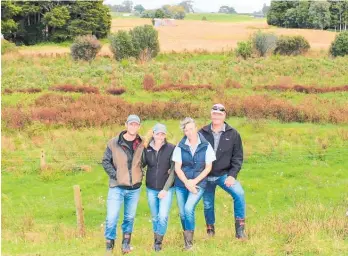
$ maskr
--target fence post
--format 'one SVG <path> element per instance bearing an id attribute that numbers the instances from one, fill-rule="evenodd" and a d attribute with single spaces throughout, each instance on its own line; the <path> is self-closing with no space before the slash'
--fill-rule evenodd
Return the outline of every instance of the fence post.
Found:
<path id="1" fill-rule="evenodd" d="M 81 194 L 81 190 L 79 185 L 75 185 L 73 186 L 74 192 L 74 196 L 76 211 L 77 221 L 78 233 L 80 237 L 84 237 L 85 235 L 85 228 L 83 211 Z"/>
<path id="2" fill-rule="evenodd" d="M 42 170 L 46 169 L 46 159 L 44 151 L 45 150 L 41 150 L 40 165 L 40 169 Z"/>

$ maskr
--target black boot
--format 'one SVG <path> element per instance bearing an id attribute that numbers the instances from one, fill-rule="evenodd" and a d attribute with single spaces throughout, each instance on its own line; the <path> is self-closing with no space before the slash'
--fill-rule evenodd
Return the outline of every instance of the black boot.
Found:
<path id="1" fill-rule="evenodd" d="M 131 233 L 125 233 L 123 234 L 122 245 L 122 253 L 125 254 L 130 253 L 132 251 L 132 247 L 130 246 L 131 238 Z"/>
<path id="2" fill-rule="evenodd" d="M 105 254 L 106 256 L 111 255 L 112 255 L 112 252 L 114 248 L 114 240 L 106 240 L 106 254 Z"/>
<path id="3" fill-rule="evenodd" d="M 191 231 L 187 230 L 183 232 L 184 238 L 185 248 L 186 250 L 190 250 L 193 246 L 193 239 L 194 231 Z"/>
<path id="4" fill-rule="evenodd" d="M 162 245 L 163 237 L 165 237 L 156 233 L 154 233 L 154 250 L 157 252 L 162 250 Z"/>
<path id="5" fill-rule="evenodd" d="M 213 224 L 212 225 L 208 225 L 207 223 L 207 233 L 209 237 L 211 237 L 215 236 L 215 228 Z"/>
<path id="6" fill-rule="evenodd" d="M 236 238 L 243 240 L 247 238 L 246 234 L 245 233 L 245 219 L 236 219 L 235 222 Z"/>

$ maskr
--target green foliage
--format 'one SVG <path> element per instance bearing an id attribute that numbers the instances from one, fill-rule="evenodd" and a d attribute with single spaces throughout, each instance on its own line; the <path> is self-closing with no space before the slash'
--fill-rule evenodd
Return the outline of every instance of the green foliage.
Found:
<path id="1" fill-rule="evenodd" d="M 136 27 L 128 32 L 124 31 L 118 31 L 117 33 L 110 36 L 110 47 L 113 53 L 116 60 L 120 60 L 125 58 L 132 57 L 139 59 L 143 53 L 148 54 L 147 59 L 150 59 L 158 55 L 159 49 L 158 32 L 151 25 L 145 25 Z"/>
<path id="2" fill-rule="evenodd" d="M 116 33 L 109 36 L 110 44 L 110 48 L 116 60 L 119 61 L 125 58 L 129 57 L 134 56 L 134 48 L 131 35 L 126 31 L 121 30 Z"/>
<path id="3" fill-rule="evenodd" d="M 134 6 L 134 10 L 140 13 L 140 14 L 144 12 L 142 11 L 145 11 L 145 9 L 142 5 L 138 4 L 139 5 Z"/>
<path id="4" fill-rule="evenodd" d="M 255 50 L 258 54 L 260 56 L 264 56 L 274 50 L 276 44 L 277 38 L 274 34 L 270 33 L 266 33 L 259 31 L 258 31 L 253 34 L 252 39 L 253 46 Z"/>
<path id="5" fill-rule="evenodd" d="M 131 35 L 134 48 L 134 53 L 133 57 L 139 58 L 141 52 L 147 49 L 147 50 L 152 58 L 157 56 L 160 50 L 159 45 L 158 34 L 157 30 L 152 27 L 154 26 L 147 25 L 143 25 L 145 26 L 140 26 L 136 27 L 132 30 L 129 31 L 130 35 Z"/>
<path id="6" fill-rule="evenodd" d="M 332 43 L 330 49 L 330 54 L 335 57 L 339 56 L 343 56 L 348 55 L 348 31 L 346 31 L 338 34 L 335 39 Z"/>
<path id="7" fill-rule="evenodd" d="M 294 1 L 271 1 L 271 5 L 269 10 L 267 13 L 267 20 L 268 24 L 282 27 L 295 28 L 306 28 L 325 29 L 329 28 L 342 30 L 347 29 L 348 17 L 348 0 L 340 1 L 310 1 L 306 0 L 302 1 L 296 0 Z"/>
<path id="8" fill-rule="evenodd" d="M 86 35 L 84 36 L 79 36 L 75 38 L 74 42 L 71 47 L 71 55 L 74 60 L 81 60 L 90 61 L 94 59 L 101 48 L 101 44 L 100 43 L 95 36 L 90 35 Z"/>
<path id="9" fill-rule="evenodd" d="M 275 54 L 286 55 L 297 55 L 302 54 L 308 51 L 310 48 L 309 42 L 302 36 L 280 36 L 277 41 L 276 43 L 276 47 L 274 51 Z"/>
<path id="10" fill-rule="evenodd" d="M 4 39 L 1 39 L 1 54 L 4 54 L 12 52 L 16 52 L 17 49 L 16 48 L 15 44 L 12 43 Z"/>
<path id="11" fill-rule="evenodd" d="M 66 40 L 70 40 L 79 35 L 93 34 L 98 38 L 106 37 L 111 27 L 111 17 L 109 13 L 109 9 L 103 5 L 103 1 L 98 0 L 96 1 L 5 1 L 1 2 L 2 16 L 2 33 L 5 39 L 11 40 L 17 44 L 24 44 L 28 45 L 46 41 L 51 41 L 60 42 Z"/>
<path id="12" fill-rule="evenodd" d="M 237 43 L 237 49 L 236 47 L 235 52 L 236 56 L 240 56 L 244 59 L 246 59 L 252 56 L 253 49 L 252 44 L 253 43 L 249 40 L 247 41 L 242 41 Z"/>
<path id="13" fill-rule="evenodd" d="M 312 1 L 310 5 L 308 13 L 310 18 L 309 17 L 312 27 L 323 30 L 325 28 L 329 27 L 330 25 L 330 5 L 328 2 L 324 1 Z"/>

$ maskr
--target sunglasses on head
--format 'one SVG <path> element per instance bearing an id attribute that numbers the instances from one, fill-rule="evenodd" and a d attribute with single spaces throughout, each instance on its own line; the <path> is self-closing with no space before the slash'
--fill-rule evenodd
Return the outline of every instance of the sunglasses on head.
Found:
<path id="1" fill-rule="evenodd" d="M 215 105 L 212 109 L 212 110 L 225 112 L 225 108 L 216 106 Z"/>

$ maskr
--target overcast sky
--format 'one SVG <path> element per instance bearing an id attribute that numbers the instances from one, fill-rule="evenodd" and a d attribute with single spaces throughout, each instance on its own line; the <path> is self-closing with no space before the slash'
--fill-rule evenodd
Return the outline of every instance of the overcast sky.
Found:
<path id="1" fill-rule="evenodd" d="M 270 0 L 211 0 L 195 0 L 193 3 L 193 7 L 198 10 L 202 12 L 217 12 L 222 5 L 227 5 L 235 8 L 236 11 L 240 13 L 250 13 L 255 11 L 259 11 L 263 6 L 264 2 L 268 5 L 270 4 Z M 139 4 L 143 5 L 145 9 L 153 9 L 158 8 L 166 4 L 172 5 L 177 4 L 181 2 L 181 0 L 132 0 L 134 5 Z M 104 4 L 109 4 L 113 5 L 120 4 L 125 0 L 104 0 Z"/>

